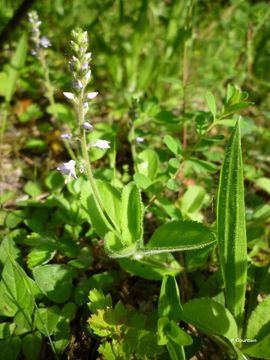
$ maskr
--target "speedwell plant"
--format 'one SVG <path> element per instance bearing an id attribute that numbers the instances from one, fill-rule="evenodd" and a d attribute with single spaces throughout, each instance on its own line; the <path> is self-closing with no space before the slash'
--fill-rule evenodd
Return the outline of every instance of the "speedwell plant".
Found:
<path id="1" fill-rule="evenodd" d="M 243 169 L 241 150 L 240 120 L 236 121 L 227 149 L 220 176 L 217 204 L 217 224 L 216 235 L 213 229 L 195 221 L 183 220 L 180 216 L 166 222 L 157 228 L 146 243 L 144 239 L 144 216 L 149 205 L 144 206 L 141 195 L 140 182 L 130 182 L 124 186 L 116 187 L 110 183 L 94 177 L 89 154 L 92 148 L 98 148 L 104 151 L 110 148 L 110 142 L 103 139 L 88 142 L 88 134 L 96 128 L 88 118 L 90 103 L 97 96 L 98 92 L 89 92 L 88 85 L 91 78 L 91 71 L 90 67 L 91 53 L 87 52 L 88 44 L 87 33 L 79 29 L 72 32 L 72 46 L 73 54 L 69 64 L 73 75 L 72 92 L 63 92 L 74 106 L 77 116 L 77 130 L 75 134 L 63 134 L 62 136 L 69 139 L 75 138 L 79 141 L 81 152 L 80 168 L 87 175 L 87 181 L 81 180 L 81 200 L 88 217 L 91 226 L 99 237 L 104 240 L 105 250 L 109 257 L 117 259 L 122 268 L 132 273 L 148 278 L 163 277 L 159 301 L 157 329 L 158 337 L 157 345 L 166 347 L 171 359 L 186 359 L 185 346 L 191 346 L 193 339 L 190 332 L 183 331 L 183 324 L 191 324 L 211 338 L 228 354 L 239 359 L 244 359 L 246 354 L 257 356 L 265 356 L 267 335 L 254 331 L 254 323 L 257 313 L 253 313 L 248 322 L 245 318 L 245 302 L 247 279 L 247 247 L 244 198 Z M 217 246 L 225 298 L 223 303 L 209 298 L 198 298 L 181 305 L 179 291 L 174 276 L 178 273 L 186 271 L 183 267 L 175 264 L 171 252 L 198 250 L 205 248 L 213 251 Z M 112 337 L 113 341 L 99 347 L 102 354 L 113 354 L 121 349 L 120 343 L 126 338 L 124 333 L 117 341 L 105 320 L 101 326 L 98 319 L 104 311 L 104 301 L 111 308 L 111 300 L 105 300 L 102 292 L 90 293 L 89 309 L 94 312 L 89 321 L 91 330 L 99 336 Z M 219 117 L 213 93 L 207 93 L 206 100 L 212 115 L 212 123 L 201 133 L 200 142 L 213 127 L 221 124 L 236 111 L 248 105 L 246 93 L 242 93 L 238 88 L 229 86 L 226 101 Z M 164 141 L 170 151 L 180 160 L 186 161 L 185 156 L 177 140 L 167 135 Z M 75 181 L 79 181 L 75 172 L 76 164 L 73 159 L 57 168 L 70 180 L 71 176 Z M 265 301 L 254 311 L 260 314 L 265 306 Z M 137 180 L 142 167 L 138 166 L 133 179 Z M 103 305 L 94 304 L 98 298 L 103 299 Z M 129 316 L 122 307 L 122 313 L 123 317 Z M 237 341 L 237 339 L 250 339 L 250 341 Z M 145 168 L 152 165 L 145 161 Z M 154 197 L 150 202 L 156 202 Z"/>

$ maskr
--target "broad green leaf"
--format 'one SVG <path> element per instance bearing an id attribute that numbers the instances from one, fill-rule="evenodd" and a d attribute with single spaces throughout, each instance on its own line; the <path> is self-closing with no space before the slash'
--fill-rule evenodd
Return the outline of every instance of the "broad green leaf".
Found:
<path id="1" fill-rule="evenodd" d="M 145 190 L 152 185 L 152 181 L 146 176 L 140 173 L 135 173 L 133 177 L 137 185 L 144 190 Z"/>
<path id="2" fill-rule="evenodd" d="M 95 199 L 91 190 L 90 184 L 86 181 L 82 182 L 81 195 L 81 202 L 89 217 L 90 222 L 93 227 L 97 233 L 100 237 L 104 237 L 109 231 L 113 230 L 112 226 L 102 212 Z M 101 200 L 106 211 L 112 220 L 120 227 L 120 220 L 119 216 L 121 207 L 121 199 L 120 192 L 115 188 L 108 183 L 104 181 L 98 180 L 96 183 L 99 193 Z"/>
<path id="3" fill-rule="evenodd" d="M 158 321 L 158 333 L 161 337 L 163 341 L 159 341 L 159 345 L 164 345 L 168 343 L 169 339 L 179 345 L 191 345 L 193 341 L 190 335 L 188 334 L 180 328 L 174 320 L 170 320 L 169 318 L 165 317 L 160 317 Z"/>
<path id="4" fill-rule="evenodd" d="M 143 233 L 143 213 L 141 195 L 139 190 L 135 183 L 132 182 L 126 185 L 122 191 L 121 208 L 120 218 L 121 220 L 121 226 L 122 244 L 125 246 L 129 246 L 136 243 L 140 243 L 142 239 Z"/>
<path id="5" fill-rule="evenodd" d="M 224 162 L 221 170 L 218 194 L 217 213 L 217 220 L 218 240 L 221 268 L 224 280 L 225 288 L 225 296 L 227 307 L 236 318 L 239 325 L 240 325 L 243 317 L 245 298 L 247 271 L 247 246 L 246 233 L 245 212 L 244 193 L 243 168 L 241 150 L 240 121 L 238 121 L 230 139 L 226 152 Z"/>
<path id="6" fill-rule="evenodd" d="M 201 331 L 212 335 L 214 334 L 223 336 L 229 339 L 236 338 L 238 333 L 237 325 L 231 313 L 222 305 L 216 301 L 209 298 L 199 298 L 188 302 L 183 305 L 183 320 L 197 327 Z"/>
<path id="7" fill-rule="evenodd" d="M 186 250 L 199 249 L 211 244 L 215 242 L 215 237 L 211 230 L 202 224 L 196 222 L 190 221 L 180 221 L 172 221 L 162 225 L 156 230 L 143 251 L 146 253 L 158 253 L 174 251 L 182 251 Z"/>
<path id="8" fill-rule="evenodd" d="M 189 213 L 193 213 L 201 209 L 201 206 L 202 208 L 206 193 L 204 188 L 200 186 L 194 185 L 190 185 L 192 186 L 189 186 L 184 194 L 181 199 L 181 211 L 185 214 Z"/>
<path id="9" fill-rule="evenodd" d="M 180 294 L 178 286 L 176 281 L 174 277 L 169 275 L 163 277 L 160 293 L 158 305 L 158 311 L 159 317 L 166 317 L 177 322 L 182 319 L 182 307 L 180 301 Z"/>
<path id="10" fill-rule="evenodd" d="M 35 197 L 41 194 L 42 192 L 42 190 L 40 184 L 36 182 L 30 181 L 28 181 L 24 187 L 24 191 L 28 194 L 33 197 Z"/>
<path id="11" fill-rule="evenodd" d="M 265 177 L 262 177 L 260 178 L 255 181 L 255 185 L 260 188 L 262 189 L 270 195 L 270 179 Z"/>
<path id="12" fill-rule="evenodd" d="M 12 261 L 8 258 L 5 264 L 2 274 L 2 279 L 0 285 L 1 289 L 0 294 L 0 314 L 6 316 L 14 316 L 16 312 L 20 309 L 21 311 L 25 310 L 32 314 L 34 306 L 30 288 L 28 281 L 28 277 L 20 266 L 14 261 Z"/>
<path id="13" fill-rule="evenodd" d="M 20 251 L 13 240 L 8 236 L 5 236 L 0 245 L 0 264 L 4 266 L 8 257 L 9 256 L 10 256 L 15 260 L 19 257 L 20 253 Z"/>
<path id="14" fill-rule="evenodd" d="M 68 266 L 59 264 L 47 264 L 49 265 L 40 266 L 33 269 L 33 275 L 35 280 L 37 284 L 41 290 L 48 298 L 56 303 L 62 303 L 68 300 L 71 294 L 72 288 L 72 282 L 73 272 Z"/>
<path id="15" fill-rule="evenodd" d="M 73 320 L 76 314 L 76 306 L 72 303 L 71 302 L 66 304 L 63 308 L 60 313 L 60 318 L 56 328 L 54 331 L 54 339 L 53 343 L 56 351 L 58 353 L 63 353 L 64 350 L 67 346 L 70 340 L 70 321 Z"/>
<path id="16" fill-rule="evenodd" d="M 12 337 L 11 339 L 5 340 L 0 340 L 0 349 L 1 359 L 10 360 L 14 360 L 18 359 L 19 351 L 20 353 L 21 345 L 22 341 L 20 337 L 16 336 L 17 337 Z"/>
<path id="17" fill-rule="evenodd" d="M 212 114 L 214 119 L 216 118 L 216 105 L 215 98 L 212 92 L 208 91 L 207 91 L 206 95 L 205 95 L 208 107 Z"/>
<path id="18" fill-rule="evenodd" d="M 137 158 L 137 162 L 138 172 L 144 175 L 150 179 L 153 180 L 155 177 L 159 169 L 159 158 L 157 154 L 154 150 L 148 149 L 145 150 L 138 154 Z"/>
<path id="19" fill-rule="evenodd" d="M 28 309 L 24 308 L 25 309 L 20 309 L 16 314 L 13 320 L 16 325 L 15 334 L 16 335 L 21 335 L 29 332 L 34 329 L 32 329 L 32 316 L 31 318 L 32 312 L 30 313 Z"/>
<path id="20" fill-rule="evenodd" d="M 49 308 L 40 308 L 35 311 L 35 323 L 36 327 L 43 335 L 48 336 L 53 334 L 53 333 L 56 329 L 57 325 L 60 320 L 61 317 L 60 312 L 58 306 L 55 305 Z"/>
<path id="21" fill-rule="evenodd" d="M 40 359 L 40 354 L 42 343 L 42 339 L 41 335 L 37 330 L 36 332 L 30 333 L 25 336 L 24 335 L 22 346 L 23 353 L 25 357 L 26 360 L 36 360 Z"/>
<path id="22" fill-rule="evenodd" d="M 181 155 L 182 150 L 180 142 L 175 139 L 171 136 L 169 135 L 165 135 L 164 140 L 163 140 L 166 145 L 171 152 L 176 155 Z"/>
<path id="23" fill-rule="evenodd" d="M 250 339 L 256 339 L 257 343 L 263 340 L 266 336 L 270 334 L 270 295 L 268 295 L 265 299 L 260 302 L 252 313 L 248 321 L 246 333 L 246 337 Z M 270 342 L 269 345 L 270 347 Z M 253 344 L 248 344 L 251 345 Z"/>
<path id="24" fill-rule="evenodd" d="M 25 62 L 27 51 L 27 38 L 26 33 L 23 33 L 19 40 L 17 48 L 15 53 L 12 58 L 10 67 L 8 73 L 8 83 L 5 96 L 6 100 L 6 102 L 10 102 L 11 100 L 16 87 L 16 83 L 18 75 L 18 71 L 22 68 Z"/>
<path id="25" fill-rule="evenodd" d="M 261 341 L 253 343 L 254 344 L 248 347 L 249 348 L 244 348 L 243 351 L 246 354 L 251 356 L 255 358 L 267 360 L 268 359 L 270 359 L 270 334 L 268 333 Z"/>
<path id="26" fill-rule="evenodd" d="M 47 245 L 41 246 L 37 248 L 34 248 L 30 250 L 27 256 L 27 264 L 30 269 L 36 266 L 40 265 L 45 264 L 51 260 L 55 256 L 56 252 L 55 246 L 53 246 L 53 244 L 48 243 Z"/>

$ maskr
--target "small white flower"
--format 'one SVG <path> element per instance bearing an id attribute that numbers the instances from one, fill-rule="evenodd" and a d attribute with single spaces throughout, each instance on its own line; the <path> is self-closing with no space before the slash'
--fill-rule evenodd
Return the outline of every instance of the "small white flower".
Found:
<path id="1" fill-rule="evenodd" d="M 75 172 L 75 168 L 76 162 L 74 160 L 70 160 L 70 161 L 61 165 L 57 167 L 57 170 L 61 172 L 64 175 L 68 175 L 68 179 L 64 182 L 67 183 L 70 179 L 70 177 L 74 177 L 72 178 L 77 179 L 76 173 Z"/>
<path id="2" fill-rule="evenodd" d="M 82 67 L 83 70 L 88 70 L 89 69 L 89 65 L 86 61 L 85 63 L 83 63 L 81 67 Z"/>
<path id="3" fill-rule="evenodd" d="M 47 48 L 51 46 L 51 44 L 49 40 L 46 36 L 42 36 L 40 40 L 40 44 L 43 48 Z"/>
<path id="4" fill-rule="evenodd" d="M 89 61 L 91 59 L 92 53 L 88 52 L 90 53 L 86 53 L 84 56 L 85 61 Z"/>
<path id="5" fill-rule="evenodd" d="M 72 134 L 68 133 L 64 133 L 63 135 L 62 133 L 60 137 L 63 139 L 71 139 L 72 138 Z"/>
<path id="6" fill-rule="evenodd" d="M 89 80 L 91 76 L 91 70 L 90 70 L 86 73 L 85 77 L 86 81 L 90 81 Z"/>
<path id="7" fill-rule="evenodd" d="M 92 144 L 93 146 L 102 150 L 109 149 L 110 147 L 110 142 L 106 140 L 98 139 L 100 140 L 97 140 Z"/>
<path id="8" fill-rule="evenodd" d="M 94 99 L 98 94 L 98 92 L 89 92 L 87 95 L 87 99 L 92 100 L 90 99 Z"/>
<path id="9" fill-rule="evenodd" d="M 144 142 L 144 138 L 140 137 L 136 137 L 135 139 L 137 143 L 141 143 Z"/>
<path id="10" fill-rule="evenodd" d="M 74 89 L 81 90 L 83 87 L 83 85 L 81 81 L 79 80 L 72 80 L 72 86 Z"/>
<path id="11" fill-rule="evenodd" d="M 92 126 L 89 122 L 84 122 L 82 126 L 83 128 L 87 130 L 91 130 L 93 128 L 93 124 Z"/>
<path id="12" fill-rule="evenodd" d="M 69 99 L 70 100 L 75 100 L 75 95 L 73 93 L 69 92 L 63 92 L 63 95 Z"/>

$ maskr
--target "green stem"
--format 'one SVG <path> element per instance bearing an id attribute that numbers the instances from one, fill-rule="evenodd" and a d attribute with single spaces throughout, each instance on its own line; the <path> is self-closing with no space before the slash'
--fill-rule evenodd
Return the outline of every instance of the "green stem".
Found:
<path id="1" fill-rule="evenodd" d="M 91 163 L 89 158 L 86 138 L 86 134 L 85 129 L 81 126 L 84 122 L 83 100 L 84 98 L 84 89 L 83 89 L 78 100 L 78 106 L 77 113 L 79 126 L 81 130 L 81 146 L 82 154 L 84 161 L 86 169 L 87 176 L 93 193 L 95 199 L 98 206 L 111 226 L 114 232 L 119 236 L 120 232 L 120 231 L 115 223 L 111 218 L 104 207 L 98 190 L 96 184 L 93 174 Z"/>
<path id="2" fill-rule="evenodd" d="M 133 122 L 132 123 L 130 131 L 130 136 L 131 150 L 133 161 L 134 171 L 135 173 L 138 172 L 137 162 L 136 161 L 137 155 L 135 141 L 135 130 Z"/>

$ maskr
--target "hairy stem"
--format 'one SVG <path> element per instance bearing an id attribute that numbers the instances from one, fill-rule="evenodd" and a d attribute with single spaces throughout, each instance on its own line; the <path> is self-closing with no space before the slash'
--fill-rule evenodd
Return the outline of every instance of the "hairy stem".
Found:
<path id="1" fill-rule="evenodd" d="M 91 164 L 88 153 L 87 143 L 86 136 L 86 132 L 82 125 L 84 122 L 84 111 L 83 106 L 84 92 L 84 88 L 80 95 L 78 100 L 77 111 L 78 123 L 81 130 L 80 136 L 81 140 L 81 146 L 82 154 L 84 161 L 86 169 L 87 177 L 89 181 L 94 197 L 98 206 L 111 226 L 118 236 L 120 232 L 115 222 L 111 218 L 104 207 L 94 178 Z"/>

